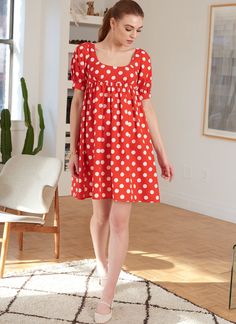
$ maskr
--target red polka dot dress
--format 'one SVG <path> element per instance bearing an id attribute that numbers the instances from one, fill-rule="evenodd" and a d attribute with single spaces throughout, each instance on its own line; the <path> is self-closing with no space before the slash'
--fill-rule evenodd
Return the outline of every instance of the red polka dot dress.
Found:
<path id="1" fill-rule="evenodd" d="M 151 97 L 152 70 L 150 57 L 146 51 L 137 47 L 129 64 L 125 66 L 112 66 L 104 64 L 98 60 L 94 43 L 86 42 L 77 46 L 71 61 L 71 78 L 73 82 L 73 89 L 79 89 L 84 91 L 83 104 L 81 113 L 79 139 L 77 146 L 79 161 L 79 170 L 78 177 L 72 177 L 71 193 L 74 198 L 81 199 L 90 198 L 99 200 L 109 198 L 116 201 L 131 202 L 147 202 L 152 203 L 160 201 L 157 171 L 154 158 L 154 152 L 147 122 L 141 101 Z"/>

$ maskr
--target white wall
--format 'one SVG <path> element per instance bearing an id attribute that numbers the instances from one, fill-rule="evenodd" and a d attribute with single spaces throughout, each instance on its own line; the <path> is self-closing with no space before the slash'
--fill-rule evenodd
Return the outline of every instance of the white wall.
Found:
<path id="1" fill-rule="evenodd" d="M 60 86 L 61 82 L 65 83 L 65 79 L 68 71 L 65 69 L 67 61 L 67 41 L 69 32 L 68 19 L 68 6 L 64 0 L 52 0 L 48 1 L 44 1 L 42 7 L 41 31 L 44 36 L 41 43 L 41 62 L 40 85 L 40 97 L 44 108 L 45 116 L 45 141 L 43 150 L 45 154 L 56 156 L 58 141 L 64 142 L 63 126 L 65 114 L 59 113 L 63 111 L 64 104 L 66 99 L 66 91 L 60 91 L 60 89 L 65 89 L 65 86 Z M 60 131 L 62 135 L 59 139 Z M 63 145 L 61 145 L 61 149 L 63 149 Z"/>
<path id="2" fill-rule="evenodd" d="M 171 183 L 166 182 L 160 176 L 161 202 L 180 207 L 222 219 L 236 222 L 236 201 L 235 197 L 236 171 L 236 153 L 234 141 L 208 137 L 202 135 L 205 87 L 208 41 L 208 25 L 209 5 L 216 2 L 205 0 L 182 0 L 178 1 L 172 0 L 150 0 L 141 2 L 147 18 L 144 22 L 145 35 L 142 39 L 143 46 L 150 51 L 152 59 L 154 79 L 153 84 L 153 101 L 156 111 L 162 136 L 168 156 L 175 169 L 175 176 Z M 192 178 L 188 179 L 184 178 L 184 165 L 192 169 Z M 206 182 L 202 179 L 204 175 L 204 168 L 207 173 Z M 221 3 L 228 3 L 228 1 L 221 0 Z"/>

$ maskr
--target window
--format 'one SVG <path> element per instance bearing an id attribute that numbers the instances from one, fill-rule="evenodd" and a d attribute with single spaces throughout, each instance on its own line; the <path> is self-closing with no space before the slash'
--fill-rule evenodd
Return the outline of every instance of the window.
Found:
<path id="1" fill-rule="evenodd" d="M 14 0 L 0 0 L 0 111 L 4 108 L 8 108 L 11 104 L 11 96 L 12 76 L 12 72 L 11 74 L 12 69 L 13 47 L 13 14 Z"/>

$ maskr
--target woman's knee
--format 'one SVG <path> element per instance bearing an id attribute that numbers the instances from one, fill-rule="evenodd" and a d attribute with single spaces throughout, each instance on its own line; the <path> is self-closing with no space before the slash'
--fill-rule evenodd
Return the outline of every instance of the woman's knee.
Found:
<path id="1" fill-rule="evenodd" d="M 126 203 L 127 204 L 116 202 L 112 206 L 110 214 L 110 220 L 109 218 L 110 224 L 110 226 L 111 230 L 112 230 L 119 233 L 120 232 L 127 231 L 129 226 L 129 222 L 131 211 L 131 202 L 130 204 Z"/>
<path id="2" fill-rule="evenodd" d="M 102 226 L 104 224 L 108 221 L 111 207 L 111 203 L 112 203 L 111 199 L 102 200 L 92 200 L 93 206 L 93 211 L 92 220 L 97 223 L 97 224 Z"/>
<path id="3" fill-rule="evenodd" d="M 97 223 L 97 224 L 101 226 L 108 222 L 109 216 L 109 214 L 107 213 L 100 213 L 97 212 L 93 213 L 92 217 L 92 221 Z"/>
<path id="4" fill-rule="evenodd" d="M 118 217 L 118 214 L 116 218 L 116 216 L 111 217 L 110 220 L 110 225 L 111 231 L 113 231 L 117 233 L 120 233 L 125 231 L 128 230 L 129 223 L 127 219 L 122 219 Z"/>

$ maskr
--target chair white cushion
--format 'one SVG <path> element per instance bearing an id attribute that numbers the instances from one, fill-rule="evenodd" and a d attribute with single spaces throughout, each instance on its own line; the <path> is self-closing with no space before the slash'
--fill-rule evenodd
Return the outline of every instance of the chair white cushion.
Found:
<path id="1" fill-rule="evenodd" d="M 43 225 L 45 222 L 43 218 L 39 216 L 27 215 L 20 215 L 12 214 L 4 212 L 0 212 L 0 223 L 4 223 L 6 222 L 13 223 L 11 222 L 28 223 L 34 223 Z"/>
<path id="2" fill-rule="evenodd" d="M 62 161 L 56 158 L 34 155 L 21 154 L 14 156 L 7 161 L 0 174 L 0 206 L 35 214 L 43 214 L 48 212 L 52 202 L 62 168 Z"/>

